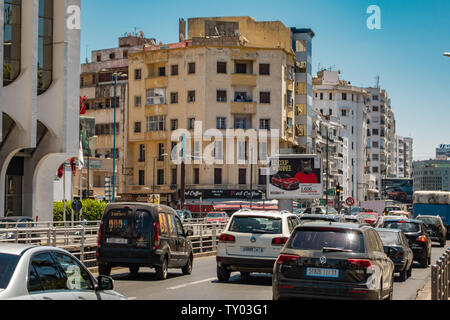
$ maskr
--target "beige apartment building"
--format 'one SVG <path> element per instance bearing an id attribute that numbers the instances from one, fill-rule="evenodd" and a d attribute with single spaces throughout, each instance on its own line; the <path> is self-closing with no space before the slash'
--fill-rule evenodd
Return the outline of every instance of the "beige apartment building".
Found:
<path id="1" fill-rule="evenodd" d="M 213 140 L 203 142 L 187 140 L 186 155 L 192 163 L 186 163 L 186 195 L 192 194 L 205 198 L 212 193 L 221 194 L 225 199 L 240 191 L 249 190 L 250 183 L 260 195 L 265 189 L 265 176 L 261 174 L 262 163 L 251 165 L 248 160 L 252 157 L 263 160 L 268 153 L 296 153 L 298 145 L 295 136 L 294 95 L 295 77 L 294 73 L 295 57 L 292 47 L 291 30 L 279 22 L 258 22 L 249 17 L 229 17 L 225 18 L 197 18 L 188 20 L 188 38 L 186 36 L 184 19 L 180 21 L 180 42 L 168 45 L 146 46 L 144 50 L 129 55 L 129 76 L 128 144 L 124 167 L 130 174 L 126 177 L 126 192 L 120 195 L 121 199 L 142 201 L 153 193 L 161 195 L 161 202 L 174 205 L 180 198 L 181 166 L 174 163 L 171 151 L 179 141 L 171 141 L 172 134 L 179 129 L 184 129 L 185 134 L 193 137 L 196 121 L 203 133 L 212 129 L 225 135 L 227 129 L 241 129 L 246 133 L 279 129 L 279 150 L 271 150 L 272 141 L 269 135 L 266 143 L 258 143 L 257 148 L 252 148 L 247 136 L 246 142 L 233 140 L 234 159 L 233 164 L 227 164 L 227 141 L 215 138 L 213 156 L 216 164 L 207 164 L 202 161 L 195 163 Z"/>

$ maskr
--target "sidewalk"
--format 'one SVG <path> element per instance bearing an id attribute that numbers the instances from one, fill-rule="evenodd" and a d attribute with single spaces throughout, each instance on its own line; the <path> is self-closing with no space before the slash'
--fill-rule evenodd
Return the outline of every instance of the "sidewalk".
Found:
<path id="1" fill-rule="evenodd" d="M 431 300 L 431 276 L 430 278 L 427 282 L 427 283 L 422 290 L 419 290 L 418 292 L 415 300 Z"/>

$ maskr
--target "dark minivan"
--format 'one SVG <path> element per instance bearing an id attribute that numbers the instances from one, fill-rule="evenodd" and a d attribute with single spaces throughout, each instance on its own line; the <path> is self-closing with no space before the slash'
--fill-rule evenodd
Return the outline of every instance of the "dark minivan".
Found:
<path id="1" fill-rule="evenodd" d="M 97 261 L 100 275 L 109 275 L 112 267 L 128 267 L 132 274 L 138 273 L 140 267 L 146 267 L 155 268 L 158 280 L 163 280 L 167 279 L 168 268 L 181 268 L 184 275 L 191 274 L 193 259 L 192 245 L 188 237 L 192 235 L 192 230 L 184 231 L 180 218 L 172 208 L 162 205 L 139 203 L 114 203 L 107 206 L 101 221 L 98 238 Z"/>

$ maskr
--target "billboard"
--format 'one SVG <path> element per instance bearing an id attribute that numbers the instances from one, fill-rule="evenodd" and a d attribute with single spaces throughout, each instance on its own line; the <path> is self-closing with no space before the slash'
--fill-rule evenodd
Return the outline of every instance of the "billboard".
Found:
<path id="1" fill-rule="evenodd" d="M 321 157 L 314 155 L 281 155 L 277 158 L 271 158 L 269 164 L 268 172 L 266 173 L 268 177 L 267 182 L 267 199 L 276 199 L 299 200 L 303 199 L 308 200 L 323 198 L 322 161 Z"/>
<path id="2" fill-rule="evenodd" d="M 92 139 L 95 135 L 95 124 L 96 126 L 95 118 L 81 117 L 80 115 L 80 140 L 82 145 L 83 151 L 83 155 L 86 156 L 90 156 L 90 157 L 94 156 L 95 150 L 95 143 L 94 139 Z"/>
<path id="3" fill-rule="evenodd" d="M 382 199 L 389 199 L 404 203 L 412 203 L 413 191 L 413 179 L 382 179 L 381 194 Z"/>

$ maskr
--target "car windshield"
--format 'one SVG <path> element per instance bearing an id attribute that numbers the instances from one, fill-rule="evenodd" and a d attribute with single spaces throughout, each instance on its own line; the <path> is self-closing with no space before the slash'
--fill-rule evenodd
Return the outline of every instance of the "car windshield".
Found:
<path id="1" fill-rule="evenodd" d="M 430 226 L 436 226 L 440 225 L 440 223 L 438 219 L 434 217 L 419 217 L 418 220 L 422 220 L 425 224 L 425 225 Z"/>
<path id="2" fill-rule="evenodd" d="M 341 231 L 333 231 L 317 229 L 305 230 L 301 229 L 295 231 L 295 233 L 292 237 L 289 247 L 293 249 L 306 250 L 316 250 L 321 251 L 325 248 L 330 248 L 337 249 L 359 253 L 365 252 L 364 241 L 363 234 L 356 232 L 350 232 L 345 230 Z"/>
<path id="3" fill-rule="evenodd" d="M 20 258 L 20 256 L 0 253 L 0 289 L 5 289 L 8 285 L 13 274 L 17 264 Z"/>
<path id="4" fill-rule="evenodd" d="M 233 232 L 244 233 L 253 233 L 274 234 L 278 234 L 282 233 L 282 221 L 280 218 L 264 217 L 237 216 L 236 216 L 232 218 L 230 226 L 229 231 Z"/>
<path id="5" fill-rule="evenodd" d="M 309 216 L 303 216 L 299 218 L 305 221 L 309 220 L 310 221 L 315 221 L 319 220 L 320 221 L 334 221 L 334 219 L 329 217 L 323 216 L 325 217 Z"/>
<path id="6" fill-rule="evenodd" d="M 399 239 L 398 234 L 397 232 L 387 231 L 378 231 L 378 233 L 384 245 L 395 245 L 399 244 Z"/>
<path id="7" fill-rule="evenodd" d="M 409 222 L 393 221 L 386 221 L 383 227 L 385 228 L 402 230 L 403 232 L 408 233 L 418 232 L 420 231 L 420 227 L 418 223 Z"/>

